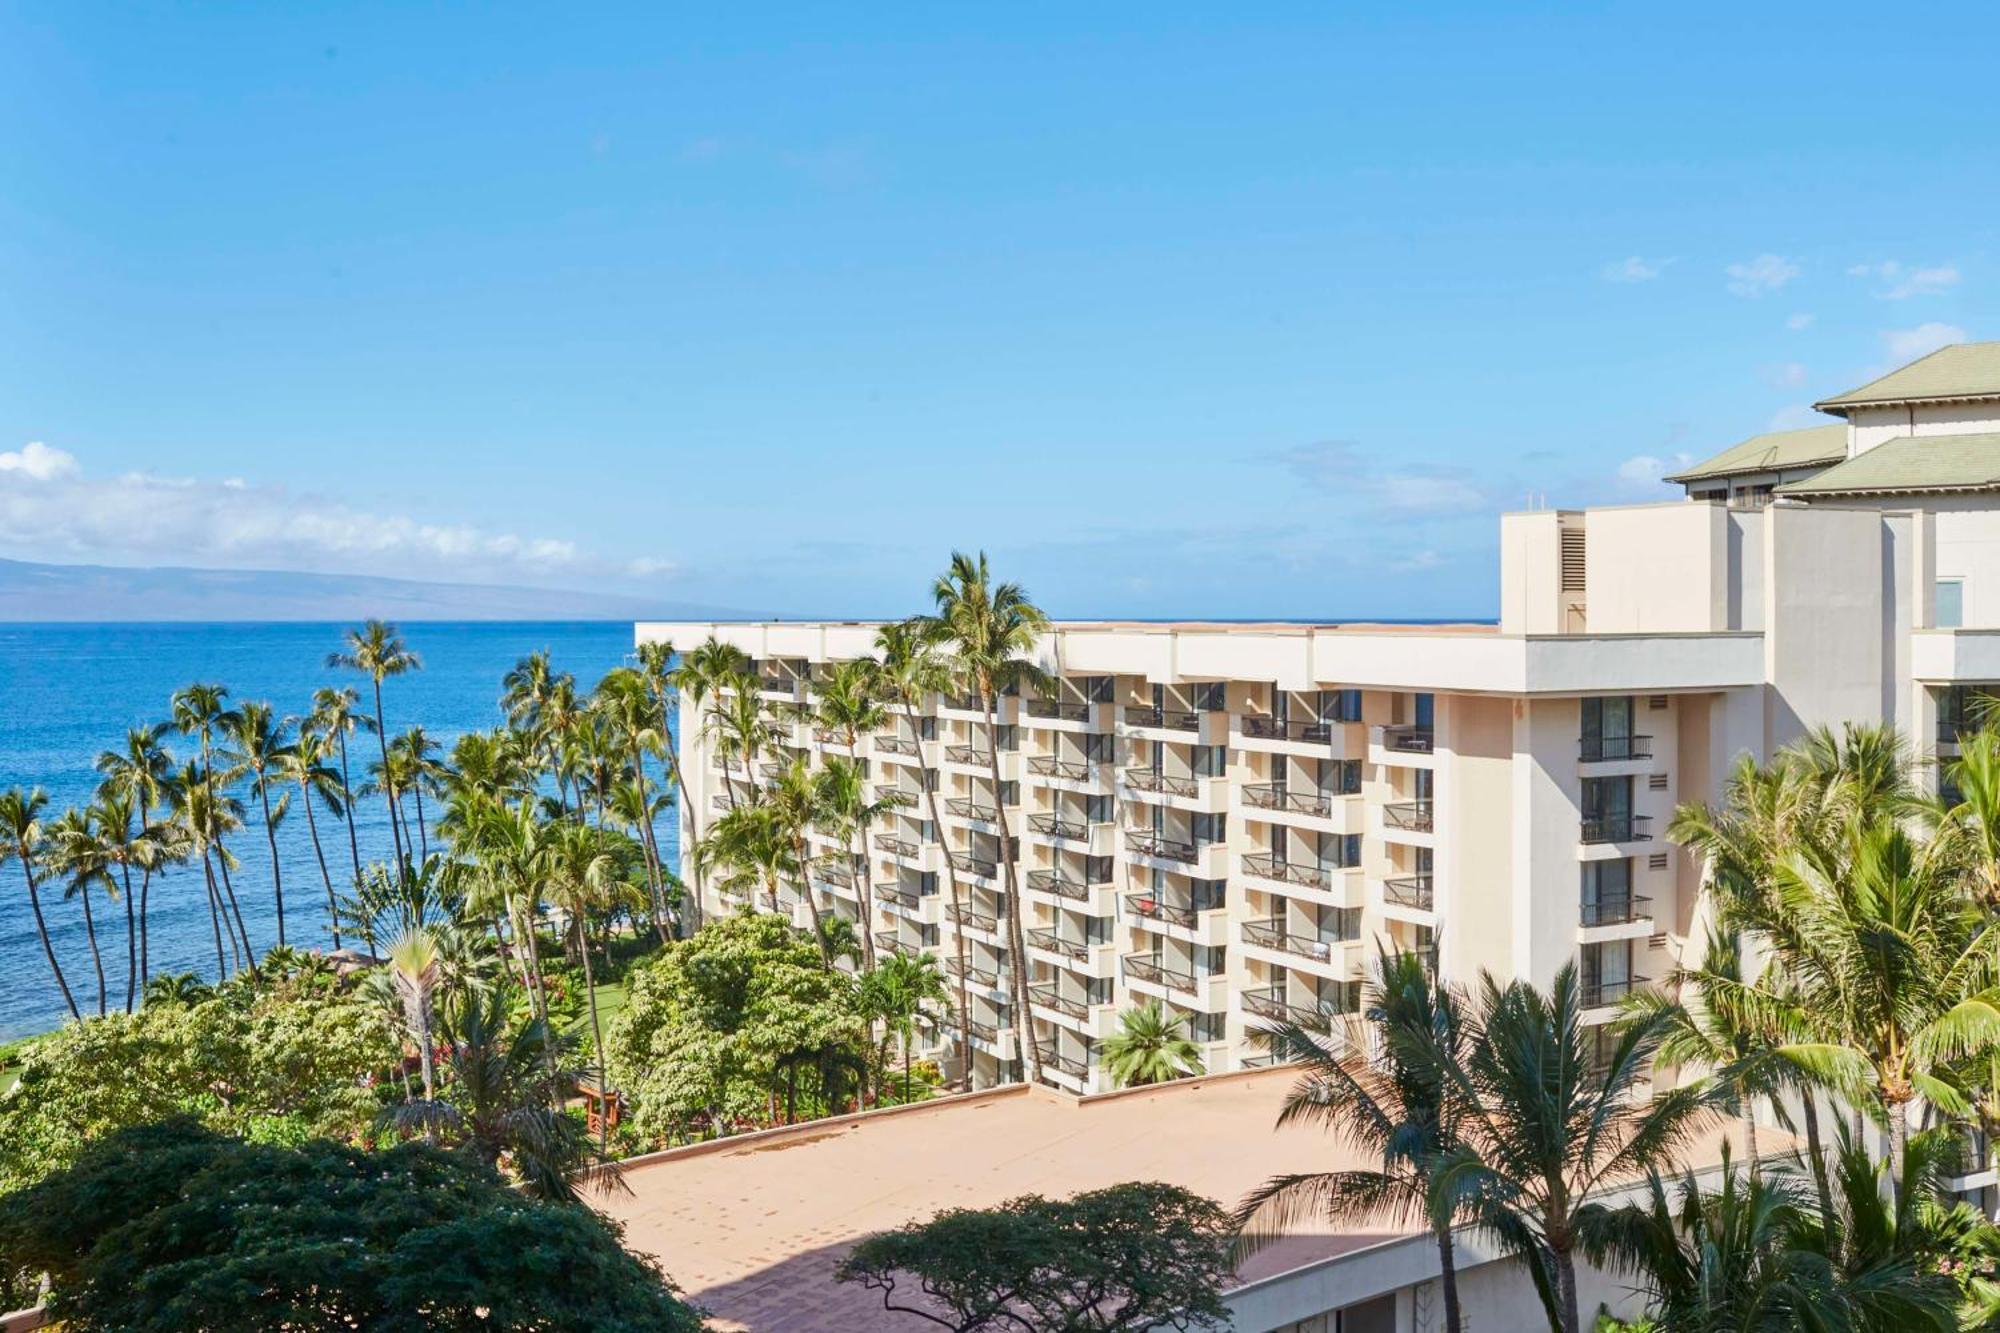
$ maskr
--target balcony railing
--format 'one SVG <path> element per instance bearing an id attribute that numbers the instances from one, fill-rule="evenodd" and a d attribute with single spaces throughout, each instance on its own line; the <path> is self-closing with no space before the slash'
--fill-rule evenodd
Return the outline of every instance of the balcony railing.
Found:
<path id="1" fill-rule="evenodd" d="M 989 878 L 993 878 L 998 872 L 997 863 L 993 860 L 979 857 L 963 852 L 953 851 L 948 853 L 948 860 L 953 868 L 963 873 Z"/>
<path id="2" fill-rule="evenodd" d="M 812 734 L 815 741 L 823 745 L 846 745 L 848 738 L 844 733 L 834 730 L 823 728 L 815 728 Z"/>
<path id="3" fill-rule="evenodd" d="M 1125 770 L 1124 779 L 1127 785 L 1137 790 L 1189 798 L 1199 796 L 1199 782 L 1197 778 L 1173 776 L 1147 769 L 1134 768 Z"/>
<path id="4" fill-rule="evenodd" d="M 1242 1007 L 1246 1013 L 1280 1022 L 1291 1022 L 1309 1026 L 1324 1021 L 1326 1016 L 1316 1008 L 1291 1004 L 1286 998 L 1286 989 L 1283 985 L 1245 991 L 1241 993 Z"/>
<path id="5" fill-rule="evenodd" d="M 1383 806 L 1385 824 L 1389 827 L 1412 832 L 1432 832 L 1434 827 L 1434 817 L 1433 802 L 1428 799 L 1408 802 L 1393 803 Z"/>
<path id="6" fill-rule="evenodd" d="M 1580 988 L 1582 1006 L 1592 1008 L 1619 1003 L 1628 995 L 1648 984 L 1648 979 L 1640 976 L 1618 979 L 1584 979 Z"/>
<path id="7" fill-rule="evenodd" d="M 1651 816 L 1626 814 L 1586 817 L 1580 823 L 1580 840 L 1587 844 L 1651 841 Z"/>
<path id="8" fill-rule="evenodd" d="M 1330 741 L 1333 723 L 1314 719 L 1292 720 L 1253 716 L 1243 718 L 1241 728 L 1244 735 L 1254 738 L 1291 740 L 1316 743 Z"/>
<path id="9" fill-rule="evenodd" d="M 1137 854 L 1185 863 L 1194 863 L 1198 856 L 1198 848 L 1193 842 L 1176 839 L 1150 831 L 1127 831 L 1126 838 L 1128 849 Z"/>
<path id="10" fill-rule="evenodd" d="M 977 693 L 965 693 L 960 695 L 945 694 L 940 697 L 941 706 L 959 711 L 986 712 L 984 700 Z"/>
<path id="11" fill-rule="evenodd" d="M 1090 892 L 1089 886 L 1079 881 L 1070 878 L 1055 870 L 1037 870 L 1029 873 L 1026 884 L 1030 890 L 1074 900 L 1087 900 Z"/>
<path id="12" fill-rule="evenodd" d="M 1086 702 L 1039 698 L 1028 700 L 1027 711 L 1030 717 L 1085 722 L 1090 720 L 1092 706 Z"/>
<path id="13" fill-rule="evenodd" d="M 998 985 L 998 972 L 992 969 L 983 968 L 968 962 L 963 964 L 955 957 L 947 957 L 943 964 L 945 972 L 954 977 L 964 976 L 969 982 L 991 987 Z"/>
<path id="14" fill-rule="evenodd" d="M 879 833 L 874 836 L 874 842 L 877 849 L 895 856 L 914 858 L 921 854 L 917 844 L 901 838 L 891 833 Z"/>
<path id="15" fill-rule="evenodd" d="M 1290 934 L 1284 918 L 1268 918 L 1260 920 L 1245 922 L 1242 929 L 1242 937 L 1246 943 L 1278 950 L 1316 961 L 1324 962 L 1329 960 L 1336 945 L 1352 942 L 1346 939 L 1329 939 Z"/>
<path id="16" fill-rule="evenodd" d="M 978 747 L 967 745 L 955 745 L 946 747 L 944 754 L 947 761 L 961 765 L 985 767 L 989 764 L 989 759 L 986 751 Z"/>
<path id="17" fill-rule="evenodd" d="M 1141 919 L 1162 921 L 1192 929 L 1197 923 L 1197 912 L 1190 906 L 1179 906 L 1162 901 L 1156 895 L 1144 893 L 1132 893 L 1125 896 L 1125 902 L 1128 912 Z"/>
<path id="18" fill-rule="evenodd" d="M 795 692 L 797 681 L 796 677 L 783 673 L 759 675 L 759 688 L 764 691 L 791 694 Z"/>
<path id="19" fill-rule="evenodd" d="M 1049 983 L 1030 987 L 1029 992 L 1031 1002 L 1073 1018 L 1084 1019 L 1088 1017 L 1089 1007 L 1085 1001 L 1064 996 L 1056 984 Z"/>
<path id="20" fill-rule="evenodd" d="M 875 736 L 873 744 L 878 751 L 915 757 L 918 753 L 918 744 L 914 739 L 897 735 Z"/>
<path id="21" fill-rule="evenodd" d="M 1028 767 L 1031 774 L 1079 782 L 1090 781 L 1092 767 L 1086 762 L 1065 761 L 1050 755 L 1040 755 L 1029 758 Z"/>
<path id="22" fill-rule="evenodd" d="M 1289 862 L 1271 854 L 1246 854 L 1241 858 L 1244 871 L 1258 877 L 1320 890 L 1331 889 L 1332 875 L 1331 868 Z"/>
<path id="23" fill-rule="evenodd" d="M 900 953 L 904 949 L 899 934 L 894 931 L 879 931 L 874 933 L 874 941 L 878 953 Z"/>
<path id="24" fill-rule="evenodd" d="M 947 811 L 956 817 L 968 820 L 997 824 L 999 816 L 996 808 L 966 797 L 955 797 L 948 799 L 945 803 Z"/>
<path id="25" fill-rule="evenodd" d="M 1384 879 L 1383 884 L 1385 900 L 1403 907 L 1424 911 L 1433 910 L 1435 900 L 1433 878 L 1429 873 Z"/>
<path id="26" fill-rule="evenodd" d="M 995 1026 L 974 1018 L 968 1017 L 963 1021 L 973 1037 L 991 1044 L 997 1044 L 999 1037 L 999 1032 Z"/>
<path id="27" fill-rule="evenodd" d="M 1086 1062 L 1065 1054 L 1052 1044 L 1037 1043 L 1036 1049 L 1042 1065 L 1046 1068 L 1052 1068 L 1070 1077 L 1082 1080 L 1089 1076 L 1089 1067 Z"/>
<path id="28" fill-rule="evenodd" d="M 1123 712 L 1126 725 L 1187 731 L 1196 731 L 1199 727 L 1199 714 L 1193 711 L 1150 706 L 1127 706 Z"/>
<path id="29" fill-rule="evenodd" d="M 1049 952 L 1057 953 L 1079 960 L 1088 960 L 1091 946 L 1087 941 L 1067 939 L 1061 936 L 1052 928 L 1034 928 L 1024 933 L 1028 945 Z"/>
<path id="30" fill-rule="evenodd" d="M 853 885 L 856 877 L 854 869 L 851 865 L 835 862 L 823 862 L 814 867 L 814 872 L 821 880 L 849 887 Z"/>
<path id="31" fill-rule="evenodd" d="M 718 793 L 711 797 L 711 808 L 718 812 L 726 812 L 734 808 L 735 802 L 734 798 L 726 793 Z"/>
<path id="32" fill-rule="evenodd" d="M 1125 977 L 1192 994 L 1198 993 L 1196 979 L 1191 969 L 1183 970 L 1167 965 L 1160 954 L 1131 954 L 1123 956 L 1122 965 Z"/>
<path id="33" fill-rule="evenodd" d="M 999 922 L 997 916 L 981 912 L 966 904 L 953 904 L 946 909 L 946 913 L 950 920 L 963 927 L 982 930 L 991 933 L 997 932 Z"/>
<path id="34" fill-rule="evenodd" d="M 1592 927 L 1624 924 L 1648 919 L 1651 915 L 1650 899 L 1642 895 L 1624 895 L 1619 897 L 1584 900 L 1581 904 L 1582 926 Z"/>
<path id="35" fill-rule="evenodd" d="M 1032 814 L 1028 820 L 1031 829 L 1046 836 L 1063 839 L 1080 840 L 1088 837 L 1088 825 L 1080 821 L 1066 819 L 1054 813 L 1044 812 Z"/>
<path id="36" fill-rule="evenodd" d="M 1241 789 L 1244 803 L 1251 807 L 1319 817 L 1329 817 L 1332 809 L 1332 795 L 1311 790 L 1293 791 L 1282 783 L 1244 785 Z"/>
<path id="37" fill-rule="evenodd" d="M 1652 737 L 1645 735 L 1624 736 L 1587 736 L 1580 738 L 1580 762 L 1602 762 L 1647 759 L 1652 757 Z"/>
<path id="38" fill-rule="evenodd" d="M 1399 752 L 1414 753 L 1431 753 L 1434 748 L 1434 729 L 1411 726 L 1390 726 L 1383 729 L 1383 741 L 1385 748 Z"/>
<path id="39" fill-rule="evenodd" d="M 886 903 L 894 903 L 912 909 L 921 908 L 922 896 L 918 891 L 902 887 L 897 884 L 876 884 L 873 891 L 876 899 Z"/>

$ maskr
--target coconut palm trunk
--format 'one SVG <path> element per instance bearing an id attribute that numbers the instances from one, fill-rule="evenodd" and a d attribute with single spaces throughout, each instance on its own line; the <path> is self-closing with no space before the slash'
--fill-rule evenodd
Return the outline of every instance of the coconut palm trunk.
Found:
<path id="1" fill-rule="evenodd" d="M 355 827 L 353 794 L 345 729 L 336 732 L 339 752 L 345 825 L 350 844 L 354 880 L 358 885 L 362 876 L 362 865 L 358 850 L 358 835 Z"/>
<path id="2" fill-rule="evenodd" d="M 687 791 L 679 758 L 679 741 L 677 732 L 668 722 L 666 704 L 662 699 L 662 714 L 665 757 L 669 780 L 672 786 L 671 796 L 676 812 L 677 852 L 700 842 L 699 810 L 687 798 Z M 686 915 L 689 932 L 698 931 L 702 925 L 704 870 L 699 858 L 693 858 L 693 890 L 688 902 Z"/>
<path id="3" fill-rule="evenodd" d="M 229 968 L 223 945 L 223 936 L 220 903 L 212 867 L 205 848 L 202 854 L 204 879 L 214 935 L 218 965 L 217 984 L 229 975 Z M 234 954 L 236 943 L 232 933 L 230 941 L 230 952 Z"/>
<path id="4" fill-rule="evenodd" d="M 148 912 L 150 883 L 153 876 L 153 861 L 158 858 L 148 858 L 147 864 L 143 865 L 137 913 L 139 959 L 138 964 L 139 984 L 141 991 L 150 978 L 149 961 L 149 927 Z M 138 808 L 139 827 L 142 834 L 150 827 L 149 803 L 142 794 Z"/>
<path id="5" fill-rule="evenodd" d="M 1006 895 L 1002 908 L 1009 941 L 1009 967 L 1014 997 L 1017 1037 L 1031 1082 L 1040 1083 L 1043 1077 L 1039 1050 L 1033 1040 L 1032 1018 L 1029 1010 L 1024 933 L 1021 924 L 1013 842 L 1006 804 L 1002 799 L 1002 789 L 997 756 L 999 699 L 990 682 L 984 682 L 982 691 L 989 722 L 987 754 L 994 801 L 1000 824 L 1000 844 Z"/>
<path id="6" fill-rule="evenodd" d="M 216 846 L 216 860 L 227 905 L 237 933 L 240 937 L 243 954 L 243 966 L 255 976 L 256 970 L 254 947 L 249 936 L 233 887 L 228 868 L 228 858 L 218 839 Z"/>
<path id="7" fill-rule="evenodd" d="M 327 899 L 333 947 L 336 951 L 342 948 L 336 896 L 331 883 L 330 872 L 320 836 L 317 831 L 316 820 L 312 807 L 312 795 L 307 779 L 302 776 L 300 783 L 300 800 L 305 809 L 310 838 L 322 876 Z"/>
<path id="8" fill-rule="evenodd" d="M 835 966 L 821 910 L 811 880 L 806 844 L 802 831 L 793 834 L 794 855 L 798 869 L 800 890 L 808 907 L 814 935 L 819 947 L 825 968 L 831 972 Z"/>
<path id="9" fill-rule="evenodd" d="M 71 1017 L 80 1020 L 81 1014 L 54 951 L 40 902 L 38 885 L 34 872 L 32 854 L 24 849 L 21 859 L 32 911 L 40 940 L 48 962 Z"/>
<path id="10" fill-rule="evenodd" d="M 872 868 L 873 858 L 868 847 L 868 828 L 858 820 L 854 837 L 859 845 L 861 918 L 862 926 L 861 934 L 865 969 L 872 971 L 877 965 L 874 933 L 871 927 L 871 915 L 874 910 L 872 892 Z M 856 734 L 850 730 L 847 735 L 847 752 L 850 763 L 859 772 Z"/>
<path id="11" fill-rule="evenodd" d="M 389 818 L 398 876 L 405 875 L 408 859 L 406 855 L 404 838 L 394 786 L 390 778 L 391 769 L 388 755 L 381 684 L 381 676 L 371 673 L 375 717 L 383 780 L 381 784 Z"/>
<path id="12" fill-rule="evenodd" d="M 125 1000 L 125 1013 L 130 1014 L 134 1009 L 138 979 L 138 965 L 136 917 L 131 884 L 129 860 L 121 860 L 121 875 L 123 882 L 123 904 L 126 918 L 127 934 L 128 973 Z"/>
<path id="13" fill-rule="evenodd" d="M 107 988 L 103 962 L 94 924 L 89 883 L 85 881 L 78 886 L 78 893 L 81 898 L 88 944 L 96 976 L 98 995 L 98 1016 L 103 1017 L 107 1011 Z"/>
<path id="14" fill-rule="evenodd" d="M 257 776 L 256 784 L 267 834 L 267 844 L 271 860 L 276 918 L 277 943 L 279 948 L 286 948 L 285 917 L 281 868 L 275 835 L 275 824 L 269 799 L 268 785 L 261 771 Z"/>
<path id="15" fill-rule="evenodd" d="M 583 913 L 577 913 L 574 922 L 583 959 L 587 1001 L 592 1027 L 600 1093 L 606 1098 L 607 1104 L 599 1107 L 599 1154 L 605 1152 L 608 1136 L 608 1099 L 610 1095 L 604 1040 L 589 953 L 588 942 L 585 937 Z"/>

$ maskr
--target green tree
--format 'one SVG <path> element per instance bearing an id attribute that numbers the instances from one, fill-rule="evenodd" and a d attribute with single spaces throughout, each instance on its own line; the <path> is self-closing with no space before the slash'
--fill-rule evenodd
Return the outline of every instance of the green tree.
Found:
<path id="1" fill-rule="evenodd" d="M 559 821 L 543 842 L 535 867 L 549 900 L 566 914 L 583 965 L 585 989 L 599 1079 L 609 1087 L 604 1034 L 590 957 L 587 922 L 591 915 L 644 899 L 629 878 L 626 862 L 616 842 L 599 831 L 572 821 Z"/>
<path id="2" fill-rule="evenodd" d="M 106 978 L 91 905 L 92 889 L 100 889 L 116 898 L 116 885 L 110 874 L 111 857 L 86 811 L 70 808 L 50 825 L 48 861 L 51 872 L 64 878 L 64 901 L 75 899 L 81 903 L 86 930 L 86 938 L 96 976 L 98 997 L 97 1012 L 101 1017 L 107 1010 Z"/>
<path id="3" fill-rule="evenodd" d="M 1200 1046 L 1189 1038 L 1186 1020 L 1169 1017 L 1158 1000 L 1129 1008 L 1120 1014 L 1120 1030 L 1103 1041 L 1100 1060 L 1118 1086 L 1127 1087 L 1163 1083 L 1205 1071 Z"/>
<path id="4" fill-rule="evenodd" d="M 297 719 L 297 739 L 278 756 L 273 771 L 276 779 L 296 786 L 299 806 L 304 809 L 311 844 L 323 878 L 333 949 L 341 949 L 338 902 L 316 820 L 315 803 L 323 806 L 334 818 L 346 818 L 346 789 L 341 773 L 333 764 L 335 746 L 326 734 L 316 729 L 314 717 Z"/>
<path id="5" fill-rule="evenodd" d="M 28 792 L 14 788 L 0 794 L 0 866 L 16 860 L 21 866 L 39 938 L 56 983 L 72 1018 L 81 1016 L 53 948 L 40 901 L 35 865 L 44 848 L 45 838 L 40 816 L 47 803 L 47 795 L 39 787 Z"/>
<path id="6" fill-rule="evenodd" d="M 359 694 L 351 687 L 328 687 L 316 689 L 312 701 L 311 726 L 313 731 L 332 738 L 338 755 L 342 817 L 346 826 L 350 848 L 353 879 L 358 882 L 363 873 L 353 815 L 354 786 L 352 782 L 347 738 L 358 730 L 375 730 L 375 721 L 359 711 Z"/>
<path id="7" fill-rule="evenodd" d="M 137 864 L 142 876 L 136 899 L 136 921 L 128 915 L 128 932 L 137 935 L 136 985 L 143 988 L 149 975 L 149 893 L 154 873 L 165 865 L 165 844 L 152 820 L 152 809 L 163 804 L 173 772 L 173 759 L 160 740 L 168 727 L 163 723 L 128 728 L 122 748 L 101 751 L 94 764 L 101 777 L 100 795 L 117 795 L 136 813 L 136 825 L 125 842 L 135 851 L 123 862 L 127 877 L 126 903 L 130 914 L 135 900 L 129 885 L 129 869 Z"/>
<path id="8" fill-rule="evenodd" d="M 368 676 L 373 689 L 373 730 L 377 737 L 381 766 L 385 774 L 390 767 L 382 688 L 384 681 L 422 668 L 420 658 L 408 648 L 394 626 L 375 618 L 345 633 L 345 647 L 327 655 L 327 667 L 352 670 Z M 398 873 L 403 873 L 415 851 L 405 846 L 395 790 L 385 787 L 384 791 Z"/>
<path id="9" fill-rule="evenodd" d="M 260 801 L 270 859 L 279 947 L 284 947 L 286 940 L 281 860 L 277 852 L 276 827 L 289 805 L 289 792 L 282 793 L 274 810 L 271 798 L 272 787 L 282 780 L 282 767 L 288 747 L 283 727 L 269 704 L 258 702 L 245 703 L 227 721 L 223 730 L 227 744 L 223 757 L 235 771 L 249 775 L 252 794 Z"/>
<path id="10" fill-rule="evenodd" d="M 950 989 L 935 957 L 927 952 L 915 955 L 896 953 L 883 958 L 860 976 L 859 1003 L 868 1020 L 884 1023 L 884 1055 L 889 1037 L 894 1036 L 900 1044 L 903 1070 L 903 1101 L 911 1099 L 911 1057 L 919 1026 L 938 1027 L 951 1013 Z"/>
<path id="11" fill-rule="evenodd" d="M 955 1209 L 861 1241 L 836 1268 L 836 1279 L 880 1291 L 887 1311 L 918 1315 L 953 1330 L 1115 1330 L 1220 1328 L 1229 1324 L 1220 1293 L 1232 1272 L 1229 1216 L 1214 1202 L 1174 1185 L 1135 1181 L 1054 1201 L 1029 1194 L 993 1209 Z M 898 1287 L 908 1283 L 929 1298 L 921 1305 L 897 1303 Z"/>

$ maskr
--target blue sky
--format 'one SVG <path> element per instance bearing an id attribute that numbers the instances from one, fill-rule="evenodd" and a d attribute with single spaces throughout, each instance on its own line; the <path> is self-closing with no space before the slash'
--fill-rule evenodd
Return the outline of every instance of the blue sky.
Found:
<path id="1" fill-rule="evenodd" d="M 1500 13 L 1497 6 L 999 6 L 78 6 L 0 7 L 0 555 L 67 561 L 298 568 L 609 588 L 802 614 L 910 611 L 952 546 L 981 546 L 1056 614 L 1358 616 L 1490 615 L 1496 603 L 1493 515 L 1541 492 L 1556 504 L 1667 496 L 1648 475 L 1774 425 L 1806 424 L 1805 405 L 1948 338 L 1994 336 L 1992 224 L 2000 188 L 1989 58 L 2000 17 L 1988 6 L 1616 6 Z"/>

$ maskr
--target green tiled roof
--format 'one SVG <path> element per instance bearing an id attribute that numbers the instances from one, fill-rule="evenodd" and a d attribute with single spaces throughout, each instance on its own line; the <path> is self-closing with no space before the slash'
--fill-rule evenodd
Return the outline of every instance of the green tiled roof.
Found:
<path id="1" fill-rule="evenodd" d="M 2000 342 L 1952 344 L 1849 392 L 1818 402 L 1816 408 L 1834 412 L 1860 405 L 1946 398 L 2000 397 Z"/>
<path id="2" fill-rule="evenodd" d="M 1758 435 L 1735 445 L 1693 467 L 1663 479 L 1669 482 L 1685 482 L 1839 462 L 1846 457 L 1847 426 L 1836 424 Z"/>
<path id="3" fill-rule="evenodd" d="M 1779 486 L 1777 494 L 1801 497 L 1909 492 L 2000 489 L 2000 433 L 1956 435 L 1909 436 L 1892 439 L 1809 478 Z"/>

